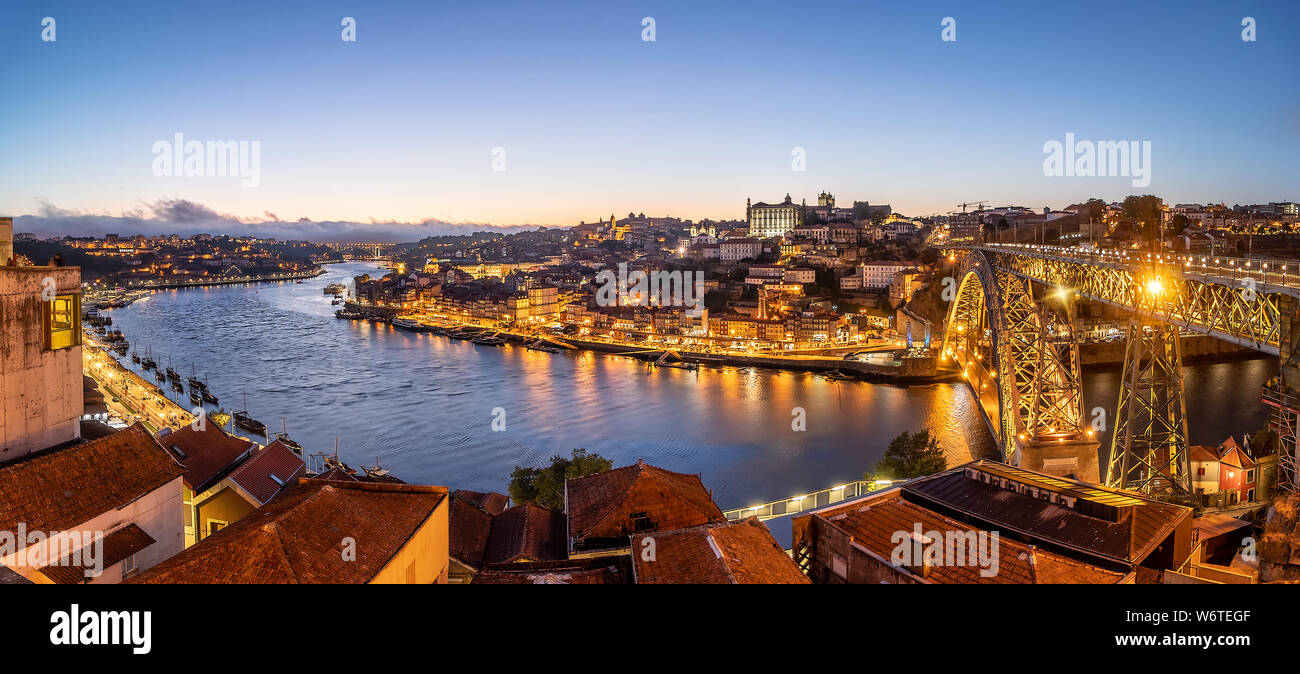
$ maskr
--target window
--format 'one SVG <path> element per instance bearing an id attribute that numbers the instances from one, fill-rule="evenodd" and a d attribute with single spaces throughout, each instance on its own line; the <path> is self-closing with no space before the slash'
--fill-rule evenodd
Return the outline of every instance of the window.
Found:
<path id="1" fill-rule="evenodd" d="M 1206 472 L 1206 470 L 1204 466 L 1202 466 L 1197 468 L 1197 472 L 1198 476 L 1204 476 Z"/>
<path id="2" fill-rule="evenodd" d="M 209 519 L 208 522 L 208 535 L 211 536 L 227 526 L 228 526 L 228 522 L 219 520 Z"/>
<path id="3" fill-rule="evenodd" d="M 136 570 L 135 557 L 133 553 L 121 561 L 122 576 L 124 576 Z"/>
<path id="4" fill-rule="evenodd" d="M 55 350 L 73 347 L 81 344 L 80 323 L 80 296 L 74 294 L 57 296 L 53 299 L 43 303 L 42 322 L 44 346 L 45 350 Z"/>
<path id="5" fill-rule="evenodd" d="M 837 554 L 832 554 L 832 572 L 836 575 L 843 579 L 847 579 L 847 559 Z"/>
<path id="6" fill-rule="evenodd" d="M 633 525 L 633 530 L 636 532 L 648 531 L 653 529 L 654 525 L 649 518 L 647 512 L 635 512 L 630 514 Z"/>

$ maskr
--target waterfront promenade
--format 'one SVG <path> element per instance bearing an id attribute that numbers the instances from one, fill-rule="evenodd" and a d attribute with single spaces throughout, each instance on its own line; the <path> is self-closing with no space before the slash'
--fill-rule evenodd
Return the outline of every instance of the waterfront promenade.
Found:
<path id="1" fill-rule="evenodd" d="M 105 395 L 105 403 L 111 412 L 129 423 L 137 420 L 142 421 L 151 432 L 156 433 L 163 428 L 179 429 L 192 423 L 195 418 L 191 411 L 170 400 L 162 389 L 117 362 L 103 344 L 92 334 L 88 333 L 83 336 L 83 373 L 95 380 Z"/>

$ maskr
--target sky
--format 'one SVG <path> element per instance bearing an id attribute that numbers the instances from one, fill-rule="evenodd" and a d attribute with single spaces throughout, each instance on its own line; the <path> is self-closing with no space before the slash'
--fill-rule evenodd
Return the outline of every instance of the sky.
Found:
<path id="1" fill-rule="evenodd" d="M 18 216 L 17 231 L 150 233 L 210 227 L 308 238 L 422 235 L 484 226 L 571 225 L 632 211 L 694 219 L 743 219 L 745 201 L 809 200 L 828 190 L 844 205 L 867 200 L 915 217 L 952 211 L 965 201 L 1058 208 L 1095 196 L 1115 201 L 1133 193 L 1154 193 L 1172 202 L 1252 203 L 1300 199 L 1297 159 L 1300 142 L 1300 2 L 1264 2 L 743 2 L 332 2 L 7 2 L 0 6 L 0 88 L 6 95 L 0 113 L 0 214 Z M 1045 142 L 1079 140 L 1150 141 L 1150 185 L 1134 187 L 1129 176 L 1045 176 Z M 168 175 L 156 146 L 179 133 L 188 141 L 246 141 L 257 177 Z M 355 18 L 355 41 L 343 41 L 343 17 Z M 1243 41 L 1243 17 L 1254 18 L 1255 41 Z M 955 41 L 943 40 L 946 16 L 955 22 Z M 46 41 L 45 16 L 54 19 L 54 41 Z M 645 18 L 653 18 L 654 40 L 646 40 Z"/>

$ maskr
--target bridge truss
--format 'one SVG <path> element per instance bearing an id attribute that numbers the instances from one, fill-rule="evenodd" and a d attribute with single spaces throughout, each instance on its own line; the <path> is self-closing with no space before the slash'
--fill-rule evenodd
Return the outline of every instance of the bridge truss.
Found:
<path id="1" fill-rule="evenodd" d="M 1298 343 L 1290 325 L 1300 321 L 1300 276 L 1278 261 L 1248 260 L 1227 260 L 1189 255 L 1147 255 L 1125 252 L 1083 252 L 1060 248 L 1021 246 L 963 246 L 952 249 L 965 251 L 956 276 L 960 279 L 945 330 L 942 357 L 955 359 L 988 412 L 992 406 L 983 396 L 1000 371 L 1004 376 L 997 387 L 996 426 L 1004 459 L 1011 462 L 1018 445 L 1093 434 L 1083 423 L 1077 343 L 1072 333 L 1071 299 L 1077 297 L 1122 308 L 1136 318 L 1130 326 L 1106 485 L 1154 493 L 1191 493 L 1179 329 L 1204 334 L 1283 358 L 1283 372 L 1292 374 L 1291 387 L 1281 380 L 1263 398 L 1275 409 L 1270 424 L 1281 437 L 1279 488 L 1295 490 L 1300 476 L 1295 455 L 1300 426 L 1300 369 L 1294 361 Z M 1050 299 L 1054 286 L 1064 311 L 1056 312 Z M 1045 287 L 1049 301 L 1035 300 L 1034 287 Z"/>

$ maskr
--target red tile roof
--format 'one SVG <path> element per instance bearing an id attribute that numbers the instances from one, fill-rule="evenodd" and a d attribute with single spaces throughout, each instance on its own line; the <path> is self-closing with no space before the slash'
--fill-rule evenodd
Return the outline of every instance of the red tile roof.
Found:
<path id="1" fill-rule="evenodd" d="M 616 514 L 636 511 L 645 512 L 657 530 L 676 529 L 712 522 L 725 522 L 725 517 L 712 499 L 698 475 L 675 473 L 639 461 L 632 465 L 580 478 L 566 479 L 566 507 L 569 536 L 575 538 L 625 535 L 632 532 L 631 522 L 617 521 Z"/>
<path id="2" fill-rule="evenodd" d="M 219 480 L 241 460 L 255 445 L 250 441 L 228 435 L 211 418 L 205 418 L 201 430 L 196 430 L 192 424 L 157 439 L 186 469 L 185 483 L 192 491 L 201 492 Z"/>
<path id="3" fill-rule="evenodd" d="M 512 507 L 493 518 L 483 560 L 487 563 L 505 563 L 525 561 L 547 561 L 562 560 L 567 557 L 567 541 L 565 537 L 565 519 L 563 514 L 544 508 L 533 503 L 526 503 Z"/>
<path id="4" fill-rule="evenodd" d="M 116 509 L 181 477 L 186 470 L 161 447 L 141 424 L 137 423 L 110 436 L 22 458 L 0 467 L 0 531 L 15 531 L 18 523 L 24 523 L 29 531 L 56 531 L 71 530 L 101 514 Z"/>
<path id="5" fill-rule="evenodd" d="M 666 531 L 637 534 L 630 538 L 636 584 L 809 584 L 810 580 L 776 542 L 765 525 L 753 517 L 738 523 L 711 524 L 673 531 Z M 653 549 L 653 559 L 647 559 L 645 552 Z M 652 546 L 647 544 L 647 539 L 652 539 Z"/>
<path id="6" fill-rule="evenodd" d="M 1241 448 L 1234 445 L 1223 454 L 1220 460 L 1225 465 L 1243 470 L 1253 468 L 1256 464 Z"/>
<path id="7" fill-rule="evenodd" d="M 121 562 L 128 557 L 144 549 L 156 541 L 137 524 L 132 523 L 104 536 L 102 540 L 102 570 Z M 79 556 L 83 563 L 73 564 L 71 554 L 60 559 L 59 564 L 45 566 L 38 571 L 56 584 L 80 584 L 92 579 L 85 574 L 89 567 L 84 561 L 90 559 L 89 552 L 84 552 Z M 95 543 L 89 543 L 81 549 L 84 551 Z"/>
<path id="8" fill-rule="evenodd" d="M 283 489 L 305 474 L 305 465 L 302 459 L 286 445 L 276 440 L 251 456 L 238 466 L 230 475 L 231 480 L 261 504 L 265 504 Z"/>
<path id="9" fill-rule="evenodd" d="M 1180 526 L 1189 526 L 1193 509 L 1150 499 L 1136 492 L 1110 488 L 1018 468 L 994 461 L 981 459 L 939 473 L 909 481 L 901 487 L 907 501 L 931 508 L 948 508 L 966 520 L 993 523 L 997 529 L 1014 531 L 1031 538 L 1129 564 L 1139 563 Z M 1078 509 L 1054 504 L 1045 499 L 1050 494 L 1074 498 L 1080 508 L 1111 509 L 1118 517 L 1111 519 L 1087 514 Z M 1024 488 L 1025 493 L 1017 492 L 1017 485 Z M 1030 495 L 1036 489 L 1039 496 Z"/>
<path id="10" fill-rule="evenodd" d="M 496 515 L 506 510 L 509 504 L 509 497 L 504 494 L 493 492 L 478 492 L 463 489 L 452 492 L 453 497 L 459 498 L 475 505 L 491 515 Z"/>
<path id="11" fill-rule="evenodd" d="M 1188 447 L 1189 460 L 1196 462 L 1219 462 L 1219 457 L 1213 448 L 1202 445 L 1192 445 Z"/>
<path id="12" fill-rule="evenodd" d="M 924 536 L 932 536 L 932 532 L 978 533 L 984 530 L 941 514 L 903 499 L 901 490 L 892 490 L 880 495 L 852 502 L 837 508 L 821 509 L 815 514 L 851 539 L 852 543 L 864 547 L 884 560 L 891 560 L 898 544 L 896 536 L 900 531 L 910 535 L 919 523 Z M 1124 578 L 1124 573 L 1077 561 L 1064 556 L 1018 542 L 1012 536 L 999 533 L 996 574 L 986 578 L 981 572 L 978 559 L 961 564 L 943 564 L 932 566 L 924 581 L 931 583 L 954 584 L 1114 584 Z M 991 553 L 991 540 L 985 547 Z"/>
<path id="13" fill-rule="evenodd" d="M 472 502 L 461 498 L 458 491 L 452 493 L 451 506 L 449 517 L 449 556 L 461 564 L 476 570 L 481 567 L 491 529 L 493 516 Z"/>
<path id="14" fill-rule="evenodd" d="M 128 582 L 153 583 L 366 583 L 373 579 L 449 496 L 445 487 L 301 479 L 280 497 Z M 344 538 L 355 540 L 355 561 L 343 559 Z"/>

